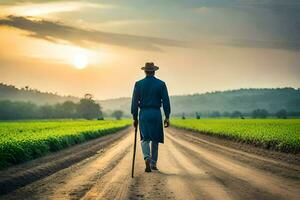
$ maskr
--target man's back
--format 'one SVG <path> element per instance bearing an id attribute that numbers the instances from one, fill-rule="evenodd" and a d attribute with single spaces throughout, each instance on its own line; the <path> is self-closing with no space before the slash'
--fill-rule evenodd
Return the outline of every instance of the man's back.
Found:
<path id="1" fill-rule="evenodd" d="M 162 81 L 158 79 L 153 76 L 147 76 L 147 77 L 137 82 L 137 88 L 140 95 L 140 108 L 150 107 L 154 107 L 158 108 L 161 106 L 163 93 L 163 89 L 165 85 L 166 84 Z"/>
<path id="2" fill-rule="evenodd" d="M 138 108 L 138 107 L 142 109 L 145 108 L 160 108 L 163 103 L 163 105 L 164 111 L 166 115 L 166 117 L 169 117 L 170 109 L 169 99 L 166 84 L 162 81 L 158 79 L 153 76 L 146 76 L 145 78 L 141 80 L 136 82 L 134 89 L 134 93 L 132 101 L 132 109 L 131 107 L 132 114 L 137 116 Z"/>

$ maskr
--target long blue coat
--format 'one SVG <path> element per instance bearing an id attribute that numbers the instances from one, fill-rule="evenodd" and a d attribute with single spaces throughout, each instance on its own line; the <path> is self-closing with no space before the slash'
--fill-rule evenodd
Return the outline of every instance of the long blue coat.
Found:
<path id="1" fill-rule="evenodd" d="M 162 143 L 164 142 L 163 125 L 161 111 L 160 109 L 162 105 L 166 119 L 167 117 L 168 119 L 171 111 L 170 107 L 170 103 L 167 89 L 166 84 L 162 81 L 158 79 L 153 76 L 146 76 L 145 78 L 135 83 L 132 99 L 131 110 L 132 116 L 133 114 L 133 119 L 137 119 L 139 115 L 139 124 L 141 140 L 150 141 L 154 141 Z M 140 107 L 140 111 L 138 115 L 138 113 Z"/>

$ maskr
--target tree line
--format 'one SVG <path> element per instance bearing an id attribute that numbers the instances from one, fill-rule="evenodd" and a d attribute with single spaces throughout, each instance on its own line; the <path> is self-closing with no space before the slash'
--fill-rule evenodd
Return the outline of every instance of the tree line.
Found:
<path id="1" fill-rule="evenodd" d="M 31 102 L 13 101 L 8 100 L 4 100 L 0 101 L 0 120 L 11 120 L 34 119 L 58 119 L 71 118 L 76 119 L 80 118 L 89 119 L 97 119 L 101 120 L 104 119 L 104 114 L 103 114 L 101 106 L 92 99 L 92 95 L 86 94 L 84 98 L 80 99 L 79 103 L 75 103 L 72 101 L 66 101 L 62 103 L 57 103 L 53 105 L 48 104 L 42 105 L 38 105 Z M 110 115 L 117 119 L 121 119 L 123 112 L 116 110 Z"/>
<path id="2" fill-rule="evenodd" d="M 229 118 L 242 118 L 240 119 L 249 118 L 253 118 L 255 119 L 260 118 L 277 117 L 275 118 L 285 119 L 289 117 L 298 117 L 300 116 L 300 112 L 289 112 L 285 109 L 280 109 L 276 112 L 272 113 L 269 112 L 265 109 L 256 109 L 251 112 L 242 112 L 237 110 L 232 112 L 221 112 L 217 111 L 207 112 L 195 112 L 195 114 L 191 113 L 187 114 L 183 112 L 181 116 L 182 119 L 185 119 L 187 117 L 194 117 L 197 119 L 201 119 L 202 117 L 207 118 L 218 118 L 222 117 Z"/>
<path id="3" fill-rule="evenodd" d="M 203 112 L 217 110 L 222 115 L 226 110 L 231 112 L 236 110 L 245 113 L 251 114 L 252 111 L 257 108 L 262 108 L 273 114 L 283 107 L 289 113 L 293 111 L 300 112 L 300 88 L 293 88 L 287 87 L 285 88 L 275 88 L 255 89 L 255 88 L 210 92 L 202 94 L 185 95 L 175 96 L 170 96 L 172 111 L 173 115 L 181 116 L 182 112 L 195 114 L 195 111 Z M 0 83 L 0 100 L 23 101 L 28 101 L 40 105 L 62 103 L 66 101 L 72 101 L 76 103 L 80 102 L 80 98 L 69 96 L 62 96 L 56 93 L 46 92 L 40 91 L 27 86 L 20 88 L 2 83 Z M 130 106 L 131 98 L 126 98 L 111 99 L 98 101 L 101 105 L 106 114 L 109 114 L 115 110 L 123 110 L 124 114 L 129 117 L 130 115 Z"/>

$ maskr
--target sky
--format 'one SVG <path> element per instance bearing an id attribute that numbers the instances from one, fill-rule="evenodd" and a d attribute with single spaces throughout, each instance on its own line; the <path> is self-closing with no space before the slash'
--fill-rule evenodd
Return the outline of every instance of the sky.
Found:
<path id="1" fill-rule="evenodd" d="M 300 0 L 294 0 L 167 0 L 95 0 L 75 1 L 55 0 L 51 1 L 35 0 L 0 0 L 0 82 L 21 87 L 27 86 L 43 91 L 56 92 L 62 95 L 72 95 L 81 97 L 86 93 L 92 93 L 96 99 L 105 99 L 131 96 L 134 83 L 145 76 L 141 68 L 147 62 L 153 62 L 160 68 L 155 75 L 166 82 L 170 94 L 176 95 L 245 88 L 300 87 Z"/>

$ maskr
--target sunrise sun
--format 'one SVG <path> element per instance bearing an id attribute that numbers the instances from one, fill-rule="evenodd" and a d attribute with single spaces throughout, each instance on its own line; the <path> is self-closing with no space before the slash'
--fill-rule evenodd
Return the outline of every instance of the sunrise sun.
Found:
<path id="1" fill-rule="evenodd" d="M 73 62 L 74 67 L 76 67 L 78 69 L 83 69 L 88 65 L 88 61 L 87 56 L 81 53 L 79 54 L 74 55 Z"/>

